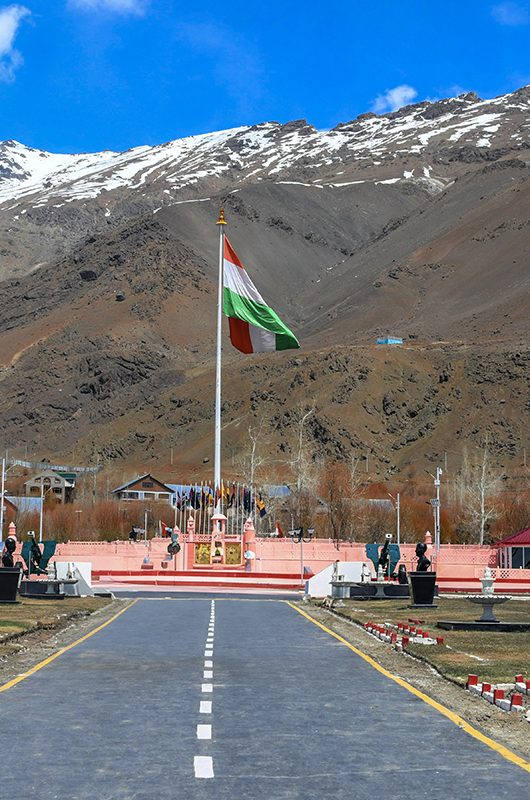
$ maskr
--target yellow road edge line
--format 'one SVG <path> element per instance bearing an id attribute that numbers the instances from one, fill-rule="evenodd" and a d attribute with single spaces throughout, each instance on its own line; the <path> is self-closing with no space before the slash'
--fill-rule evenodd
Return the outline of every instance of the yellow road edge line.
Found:
<path id="1" fill-rule="evenodd" d="M 65 653 L 88 639 L 106 627 L 138 602 L 140 598 L 136 598 L 134 601 L 118 612 L 108 620 L 100 625 L 96 628 L 77 640 L 48 657 L 31 668 L 26 672 L 0 686 L 0 693 L 3 693 L 37 672 Z"/>
<path id="2" fill-rule="evenodd" d="M 450 720 L 457 726 L 473 737 L 498 753 L 507 760 L 515 764 L 530 773 L 530 763 L 507 748 L 479 731 L 457 714 L 416 688 L 405 680 L 393 674 L 379 664 L 372 658 L 360 650 L 341 636 L 293 604 L 289 601 L 283 601 L 289 606 L 318 627 L 342 643 L 376 670 L 402 687 L 435 709 Z"/>

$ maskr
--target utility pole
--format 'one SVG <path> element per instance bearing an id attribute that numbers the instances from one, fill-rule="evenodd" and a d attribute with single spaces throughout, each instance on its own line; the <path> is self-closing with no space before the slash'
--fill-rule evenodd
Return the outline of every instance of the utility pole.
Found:
<path id="1" fill-rule="evenodd" d="M 436 469 L 436 477 L 434 481 L 434 485 L 436 490 L 436 495 L 435 518 L 436 523 L 435 538 L 435 545 L 437 553 L 440 549 L 441 540 L 440 521 L 440 478 L 442 474 L 442 469 L 438 467 Z"/>
<path id="2" fill-rule="evenodd" d="M 43 537 L 43 524 L 44 502 L 44 486 L 42 476 L 41 477 L 41 483 L 40 490 L 41 488 L 40 498 L 41 502 L 40 505 L 39 528 L 39 541 L 41 544 Z"/>
<path id="3" fill-rule="evenodd" d="M 400 493 L 398 492 L 395 497 L 391 494 L 387 492 L 388 496 L 395 501 L 396 519 L 396 541 L 397 545 L 400 545 Z"/>
<path id="4" fill-rule="evenodd" d="M 398 491 L 397 495 L 396 508 L 397 520 L 396 518 L 397 538 L 397 543 L 399 546 L 400 542 L 400 494 Z"/>
<path id="5" fill-rule="evenodd" d="M 433 507 L 434 529 L 434 541 L 436 553 L 440 550 L 441 541 L 440 518 L 440 478 L 444 471 L 439 466 L 436 469 L 436 475 L 432 475 L 428 470 L 424 470 L 433 478 L 436 494 L 436 498 L 429 501 L 431 506 Z"/>
<path id="6" fill-rule="evenodd" d="M 0 517 L 0 543 L 2 542 L 3 538 L 4 510 L 5 494 L 5 480 L 6 464 L 6 460 L 4 457 L 2 460 L 1 491 Z"/>

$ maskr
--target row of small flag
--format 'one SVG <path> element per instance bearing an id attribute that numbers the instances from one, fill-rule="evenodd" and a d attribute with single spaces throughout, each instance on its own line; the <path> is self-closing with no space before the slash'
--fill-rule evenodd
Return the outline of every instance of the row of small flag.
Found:
<path id="1" fill-rule="evenodd" d="M 265 503 L 262 493 L 254 493 L 247 487 L 234 483 L 225 485 L 223 481 L 220 486 L 214 491 L 213 487 L 206 485 L 191 487 L 189 491 L 178 493 L 176 497 L 176 506 L 180 511 L 190 507 L 195 510 L 204 509 L 216 505 L 219 501 L 228 509 L 235 507 L 241 507 L 249 514 L 255 505 L 261 519 L 267 514 Z"/>

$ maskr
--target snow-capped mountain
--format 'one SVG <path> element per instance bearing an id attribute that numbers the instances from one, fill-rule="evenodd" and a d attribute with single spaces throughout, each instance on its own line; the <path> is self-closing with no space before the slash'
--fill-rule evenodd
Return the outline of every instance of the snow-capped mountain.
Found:
<path id="1" fill-rule="evenodd" d="M 117 189 L 127 189 L 141 196 L 156 190 L 164 204 L 195 198 L 198 192 L 239 187 L 249 182 L 297 180 L 314 185 L 345 185 L 349 180 L 422 181 L 434 190 L 442 188 L 451 176 L 451 152 L 460 151 L 464 160 L 488 160 L 492 151 L 512 151 L 527 147 L 530 142 L 530 88 L 526 87 L 512 94 L 484 101 L 472 93 L 446 100 L 419 103 L 385 115 L 365 114 L 353 121 L 326 131 L 318 131 L 303 120 L 282 124 L 271 122 L 185 138 L 152 147 L 143 145 L 121 153 L 107 151 L 93 154 L 61 155 L 33 149 L 11 140 L 0 145 L 0 203 L 13 209 L 22 205 L 35 207 L 103 197 Z"/>
<path id="2" fill-rule="evenodd" d="M 175 443 L 187 464 L 210 458 L 217 257 L 217 213 L 224 204 L 235 247 L 263 295 L 300 337 L 301 353 L 243 359 L 227 347 L 226 418 L 235 448 L 243 447 L 249 419 L 265 419 L 270 455 L 287 452 L 291 409 L 311 400 L 318 407 L 310 430 L 317 449 L 334 459 L 369 453 L 377 469 L 392 471 L 467 443 L 478 446 L 485 430 L 495 444 L 499 464 L 516 459 L 521 420 L 527 410 L 530 267 L 530 87 L 487 101 L 469 93 L 453 99 L 419 103 L 385 115 L 366 114 L 322 132 L 305 122 L 265 123 L 117 152 L 69 155 L 47 153 L 10 141 L 0 145 L 0 370 L 0 423 L 6 448 L 64 457 L 73 450 L 94 461 L 121 459 L 145 468 L 149 458 L 157 466 L 169 440 Z M 402 336 L 406 347 L 390 354 L 374 344 L 383 333 Z"/>

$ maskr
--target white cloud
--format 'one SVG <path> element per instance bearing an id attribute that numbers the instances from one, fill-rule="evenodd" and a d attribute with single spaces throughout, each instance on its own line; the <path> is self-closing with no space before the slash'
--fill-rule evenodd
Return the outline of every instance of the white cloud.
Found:
<path id="1" fill-rule="evenodd" d="M 395 111 L 414 100 L 417 96 L 418 92 L 414 87 L 404 84 L 388 90 L 382 94 L 378 95 L 375 99 L 372 105 L 372 110 L 379 114 L 391 111 Z"/>
<path id="2" fill-rule="evenodd" d="M 124 14 L 128 14 L 141 15 L 145 13 L 148 0 L 69 0 L 68 4 L 71 8 L 86 11 L 109 11 Z"/>
<path id="3" fill-rule="evenodd" d="M 15 78 L 15 71 L 23 62 L 20 52 L 14 48 L 14 42 L 20 24 L 23 19 L 31 14 L 30 10 L 23 6 L 14 4 L 0 9 L 0 81 L 5 82 L 12 82 Z"/>
<path id="4" fill-rule="evenodd" d="M 506 26 L 516 26 L 525 25 L 530 22 L 530 13 L 527 5 L 522 5 L 515 2 L 504 2 L 494 5 L 491 9 L 491 13 L 494 19 L 500 24 Z"/>

